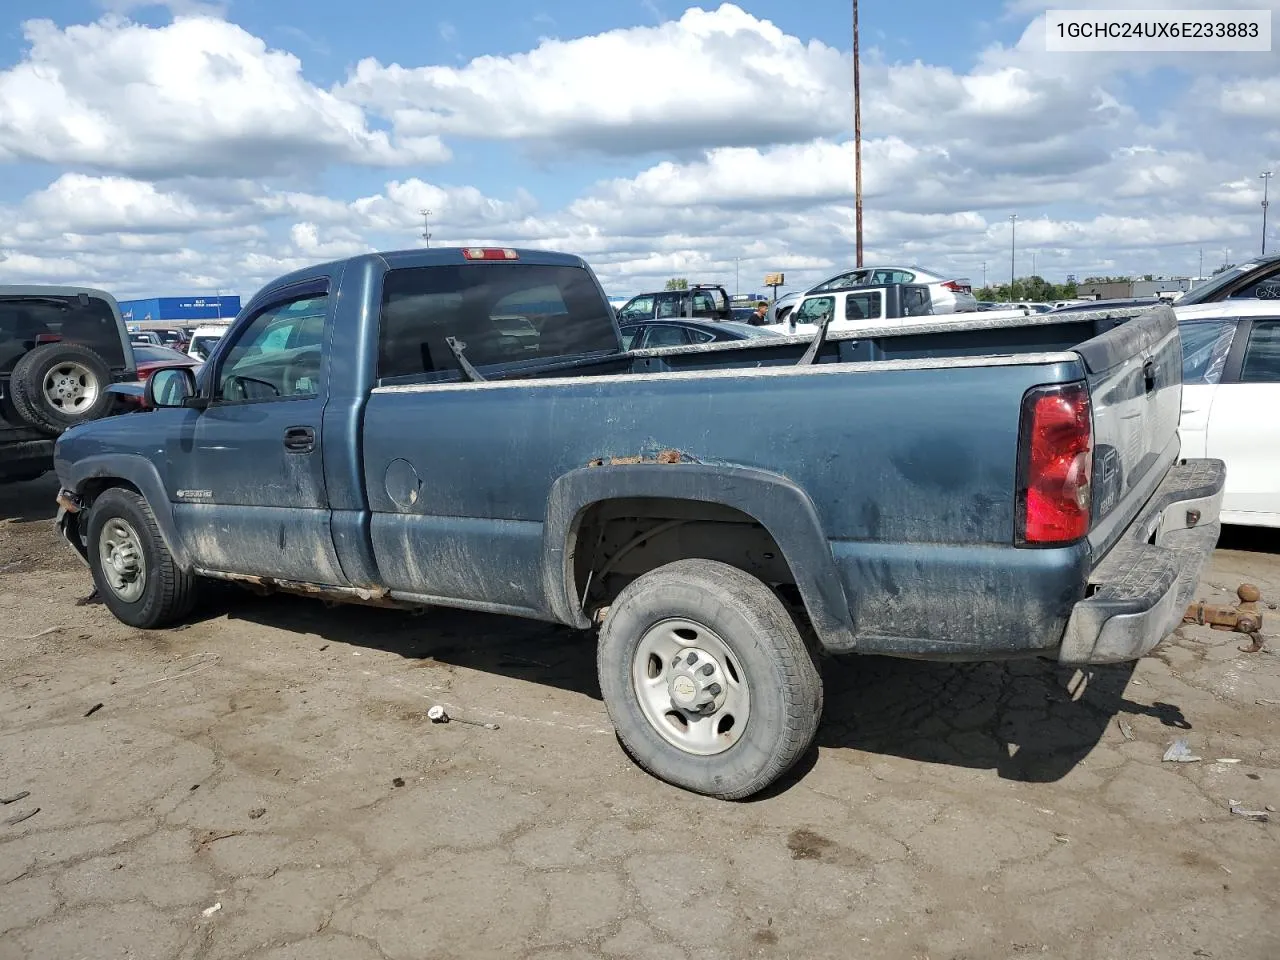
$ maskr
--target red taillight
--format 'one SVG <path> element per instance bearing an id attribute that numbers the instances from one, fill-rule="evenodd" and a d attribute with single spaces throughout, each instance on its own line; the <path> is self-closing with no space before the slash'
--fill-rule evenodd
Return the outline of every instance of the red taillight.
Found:
<path id="1" fill-rule="evenodd" d="M 1087 387 L 1084 383 L 1032 389 L 1023 399 L 1020 441 L 1017 530 L 1019 542 L 1031 544 L 1057 544 L 1073 542 L 1088 534 L 1091 517 L 1092 431 L 1091 405 Z"/>
<path id="2" fill-rule="evenodd" d="M 517 251 L 509 248 L 465 248 L 461 251 L 465 259 L 472 260 L 490 260 L 507 261 L 519 259 Z"/>
<path id="3" fill-rule="evenodd" d="M 941 284 L 944 288 L 954 293 L 971 293 L 971 286 L 954 280 L 945 282 Z"/>

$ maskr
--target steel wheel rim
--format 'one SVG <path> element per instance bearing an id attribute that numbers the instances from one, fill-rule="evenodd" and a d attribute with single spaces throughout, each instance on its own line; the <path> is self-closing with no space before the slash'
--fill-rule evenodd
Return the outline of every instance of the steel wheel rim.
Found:
<path id="1" fill-rule="evenodd" d="M 91 407 L 99 395 L 99 386 L 96 375 L 84 364 L 74 361 L 63 361 L 52 367 L 46 374 L 44 381 L 44 395 L 47 402 L 53 407 L 63 413 L 79 413 Z"/>
<path id="2" fill-rule="evenodd" d="M 669 618 L 654 624 L 642 635 L 632 657 L 632 686 L 642 713 L 655 732 L 669 744 L 690 755 L 709 756 L 722 753 L 733 747 L 744 735 L 750 718 L 750 690 L 741 662 L 725 641 L 706 625 L 687 618 Z"/>
<path id="3" fill-rule="evenodd" d="M 122 518 L 111 518 L 105 523 L 99 538 L 99 549 L 100 565 L 108 585 L 114 594 L 123 601 L 133 603 L 140 599 L 146 587 L 147 574 L 145 560 L 139 536 L 133 526 Z"/>

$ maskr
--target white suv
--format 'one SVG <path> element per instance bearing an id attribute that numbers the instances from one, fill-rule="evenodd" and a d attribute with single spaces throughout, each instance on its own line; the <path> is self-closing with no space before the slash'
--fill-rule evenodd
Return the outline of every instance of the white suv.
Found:
<path id="1" fill-rule="evenodd" d="M 202 362 L 206 361 L 212 348 L 227 331 L 229 324 L 221 325 L 207 325 L 197 327 L 191 337 L 187 352 L 189 356 Z"/>

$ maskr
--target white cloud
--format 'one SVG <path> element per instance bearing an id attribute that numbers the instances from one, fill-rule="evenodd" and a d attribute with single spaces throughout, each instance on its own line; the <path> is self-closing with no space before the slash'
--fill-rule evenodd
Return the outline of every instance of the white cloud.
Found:
<path id="1" fill-rule="evenodd" d="M 359 62 L 336 94 L 393 120 L 396 130 L 408 135 L 458 135 L 479 138 L 548 142 L 557 147 L 586 147 L 613 154 L 726 145 L 754 145 L 803 141 L 848 129 L 852 122 L 846 55 L 817 41 L 807 43 L 727 3 L 713 11 L 691 8 L 679 19 L 651 27 L 633 27 L 570 40 L 545 39 L 532 51 L 505 57 L 483 56 L 461 67 L 384 65 L 370 58 Z"/>
<path id="2" fill-rule="evenodd" d="M 629 293 L 677 275 L 754 287 L 765 271 L 784 270 L 794 285 L 826 275 L 853 261 L 853 161 L 847 53 L 793 36 L 735 6 L 686 11 L 678 20 L 575 39 L 542 41 L 526 54 L 478 58 L 460 67 L 358 63 L 345 82 L 327 92 L 306 81 L 298 59 L 215 17 L 187 17 L 158 29 L 110 19 L 83 28 L 28 24 L 29 54 L 0 77 L 0 159 L 48 163 L 50 184 L 0 210 L 0 281 L 92 282 L 127 295 L 235 288 L 244 295 L 278 274 L 317 260 L 419 244 L 423 209 L 430 209 L 433 246 L 489 242 L 568 250 L 587 257 L 612 291 Z M 1256 252 L 1261 190 L 1255 174 L 1280 162 L 1274 73 L 1211 56 L 1162 61 L 1180 94 L 1160 107 L 1133 77 L 1158 62 L 1141 57 L 1045 56 L 1033 22 L 1016 45 L 979 51 L 968 72 L 921 61 L 896 62 L 868 48 L 863 73 L 866 256 L 869 262 L 911 262 L 972 279 L 1008 277 L 1009 213 L 1018 211 L 1018 271 L 1044 274 L 1192 271 L 1203 246 L 1210 267 L 1228 250 Z M 464 161 L 428 177 L 419 164 L 445 155 L 439 139 L 516 140 L 546 157 L 593 149 L 611 154 L 608 179 L 573 184 L 566 200 L 548 205 L 520 187 L 518 174 L 500 187 L 470 186 Z M 390 167 L 383 187 L 320 192 L 323 171 L 348 163 Z M 1044 4 L 1029 4 L 1017 22 L 1042 13 Z M 574 168 L 559 165 L 547 168 L 567 179 Z"/>
<path id="3" fill-rule="evenodd" d="M 360 108 L 310 84 L 302 75 L 300 60 L 290 53 L 268 49 L 263 41 L 230 22 L 207 16 L 191 16 L 156 29 L 111 17 L 97 23 L 60 29 L 50 21 L 31 21 L 24 28 L 30 48 L 22 62 L 0 74 L 0 159 L 34 161 L 161 177 L 180 173 L 218 176 L 283 174 L 338 162 L 377 166 L 446 161 L 449 151 L 433 136 L 398 139 L 370 126 Z"/>

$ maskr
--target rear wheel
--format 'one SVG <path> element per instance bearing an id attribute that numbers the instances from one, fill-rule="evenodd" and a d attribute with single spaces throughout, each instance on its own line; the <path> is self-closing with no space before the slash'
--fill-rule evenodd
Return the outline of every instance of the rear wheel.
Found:
<path id="1" fill-rule="evenodd" d="M 124 488 L 111 488 L 94 500 L 89 512 L 87 552 L 89 564 L 98 593 L 116 618 L 132 626 L 149 629 L 167 626 L 182 619 L 194 607 L 194 576 L 178 567 L 164 543 L 150 507 L 138 493 Z"/>
<path id="2" fill-rule="evenodd" d="M 822 687 L 816 667 L 785 607 L 764 583 L 736 568 L 714 561 L 695 559 L 668 564 L 635 580 L 616 599 L 601 631 L 598 664 L 603 698 L 622 744 L 641 766 L 661 779 L 693 791 L 726 799 L 739 799 L 761 791 L 788 770 L 811 745 L 822 711 Z"/>
<path id="3" fill-rule="evenodd" d="M 15 411 L 25 423 L 50 435 L 56 435 L 73 425 L 105 416 L 111 408 L 111 396 L 107 391 L 110 381 L 110 370 L 101 356 L 87 347 L 72 343 L 53 343 L 40 346 L 24 355 L 15 365 L 11 376 L 12 400 Z"/>

